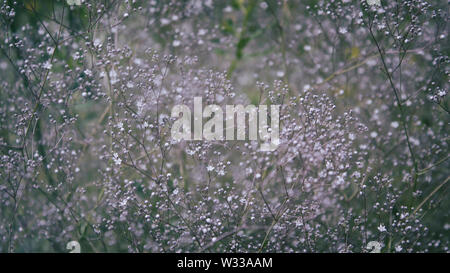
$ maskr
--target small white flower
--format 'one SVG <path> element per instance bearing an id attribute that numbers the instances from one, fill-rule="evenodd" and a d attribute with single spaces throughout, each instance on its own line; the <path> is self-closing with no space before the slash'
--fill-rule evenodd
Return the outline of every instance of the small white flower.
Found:
<path id="1" fill-rule="evenodd" d="M 386 232 L 387 231 L 385 226 L 382 224 L 381 223 L 378 227 L 378 230 L 381 232 Z"/>
<path id="2" fill-rule="evenodd" d="M 400 127 L 399 126 L 399 123 L 396 121 L 395 121 L 391 123 L 391 127 L 396 128 Z"/>
<path id="3" fill-rule="evenodd" d="M 233 11 L 232 7 L 230 6 L 228 6 L 223 9 L 223 10 L 225 13 L 229 13 Z"/>
<path id="4" fill-rule="evenodd" d="M 118 82 L 117 73 L 114 69 L 110 71 L 109 74 L 111 84 L 113 85 Z"/>
<path id="5" fill-rule="evenodd" d="M 170 24 L 170 20 L 166 18 L 162 18 L 160 21 L 162 26 L 164 26 Z"/>
<path id="6" fill-rule="evenodd" d="M 55 49 L 55 47 L 47 47 L 47 53 L 50 55 L 52 55 Z"/>
<path id="7" fill-rule="evenodd" d="M 181 42 L 178 40 L 174 40 L 172 44 L 175 48 L 176 47 L 180 46 Z"/>
<path id="8" fill-rule="evenodd" d="M 98 46 L 102 45 L 102 41 L 100 39 L 96 38 L 94 41 L 94 47 L 100 47 Z"/>
<path id="9" fill-rule="evenodd" d="M 348 32 L 346 28 L 344 27 L 340 27 L 339 29 L 339 33 L 342 34 L 346 34 Z"/>
<path id="10" fill-rule="evenodd" d="M 402 249 L 403 248 L 399 245 L 398 244 L 395 248 L 396 252 L 400 252 Z"/>
<path id="11" fill-rule="evenodd" d="M 122 133 L 124 130 L 123 126 L 123 122 L 119 122 L 116 126 Z"/>
<path id="12" fill-rule="evenodd" d="M 207 166 L 207 171 L 210 172 L 214 170 L 214 167 L 210 165 Z"/>
<path id="13" fill-rule="evenodd" d="M 43 68 L 49 70 L 52 68 L 52 65 L 48 60 L 45 64 L 44 62 Z"/>
<path id="14" fill-rule="evenodd" d="M 122 161 L 119 157 L 117 153 L 114 153 L 113 156 L 113 160 L 116 166 L 117 165 L 121 165 Z"/>

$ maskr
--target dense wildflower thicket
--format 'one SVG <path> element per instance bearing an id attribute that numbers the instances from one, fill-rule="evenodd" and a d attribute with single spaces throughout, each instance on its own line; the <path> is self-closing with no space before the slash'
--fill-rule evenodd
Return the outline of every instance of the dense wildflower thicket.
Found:
<path id="1" fill-rule="evenodd" d="M 66 243 L 78 240 L 83 252 L 369 252 L 371 240 L 381 243 L 381 252 L 448 252 L 450 235 L 449 200 L 449 73 L 448 2 L 436 0 L 373 1 L 345 0 L 233 0 L 229 1 L 171 0 L 160 1 L 0 0 L 0 252 L 67 252 Z M 230 105 L 280 105 L 280 146 L 273 152 L 260 152 L 258 141 L 174 141 L 171 137 L 171 108 L 179 103 L 193 107 L 193 97 L 203 97 L 203 104 Z"/>

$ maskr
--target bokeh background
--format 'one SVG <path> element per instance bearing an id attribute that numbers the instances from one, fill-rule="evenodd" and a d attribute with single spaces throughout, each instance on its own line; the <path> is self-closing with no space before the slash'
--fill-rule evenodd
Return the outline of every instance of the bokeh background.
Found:
<path id="1" fill-rule="evenodd" d="M 448 1 L 381 1 L 381 5 L 353 0 L 325 0 L 138 1 L 0 0 L 0 252 L 68 252 L 65 245 L 72 240 L 80 242 L 82 252 L 365 252 L 370 241 L 380 242 L 382 252 L 448 252 L 449 233 L 449 105 L 448 92 L 449 74 Z M 192 105 L 193 96 L 203 96 L 205 104 L 282 104 L 281 146 L 275 153 L 258 153 L 258 143 L 211 141 L 173 143 L 170 138 L 170 111 L 175 104 Z"/>

